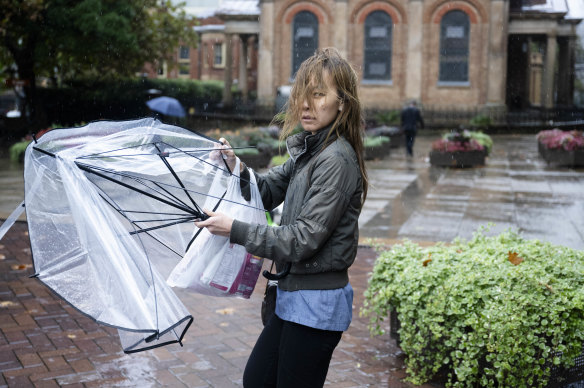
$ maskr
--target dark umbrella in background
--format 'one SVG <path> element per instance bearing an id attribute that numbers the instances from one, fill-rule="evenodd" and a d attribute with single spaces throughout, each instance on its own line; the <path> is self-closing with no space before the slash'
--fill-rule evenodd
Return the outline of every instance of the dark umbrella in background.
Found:
<path id="1" fill-rule="evenodd" d="M 170 97 L 164 96 L 154 98 L 146 102 L 147 106 L 153 111 L 160 113 L 167 116 L 180 117 L 186 117 L 186 111 L 177 99 Z"/>

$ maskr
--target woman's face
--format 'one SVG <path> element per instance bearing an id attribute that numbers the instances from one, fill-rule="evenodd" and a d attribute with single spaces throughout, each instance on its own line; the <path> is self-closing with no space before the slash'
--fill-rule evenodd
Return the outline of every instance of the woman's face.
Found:
<path id="1" fill-rule="evenodd" d="M 343 106 L 339 100 L 335 85 L 326 71 L 323 75 L 324 83 L 323 87 L 317 87 L 313 92 L 312 98 L 313 108 L 312 111 L 307 100 L 302 101 L 300 122 L 304 130 L 314 133 L 332 123 Z"/>

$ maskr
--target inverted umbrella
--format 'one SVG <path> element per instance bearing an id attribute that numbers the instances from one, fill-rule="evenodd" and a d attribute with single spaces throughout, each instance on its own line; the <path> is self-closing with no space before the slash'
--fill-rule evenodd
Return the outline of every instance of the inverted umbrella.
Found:
<path id="1" fill-rule="evenodd" d="M 177 99 L 170 97 L 164 96 L 154 98 L 146 102 L 147 106 L 152 110 L 165 115 L 177 117 L 185 117 L 186 113 L 182 105 Z"/>
<path id="2" fill-rule="evenodd" d="M 166 282 L 169 273 L 183 257 L 198 230 L 192 220 L 206 217 L 201 208 L 215 209 L 221 201 L 231 175 L 223 160 L 215 157 L 217 141 L 179 127 L 163 124 L 152 118 L 122 122 L 98 121 L 80 128 L 52 130 L 30 145 L 25 153 L 25 200 L 35 275 L 41 281 L 80 311 L 101 323 L 118 328 L 124 351 L 130 353 L 181 341 L 193 318 Z"/>

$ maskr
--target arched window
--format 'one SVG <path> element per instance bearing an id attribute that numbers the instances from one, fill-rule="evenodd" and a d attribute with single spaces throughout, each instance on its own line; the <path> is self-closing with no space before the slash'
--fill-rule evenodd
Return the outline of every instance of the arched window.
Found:
<path id="1" fill-rule="evenodd" d="M 454 10 L 445 14 L 441 20 L 440 29 L 440 58 L 439 81 L 446 82 L 468 82 L 469 41 L 470 24 L 468 15 L 462 11 L 458 10 Z"/>
<path id="2" fill-rule="evenodd" d="M 391 17 L 385 12 L 381 11 L 374 11 L 368 15 L 365 21 L 364 42 L 364 80 L 391 80 L 392 35 L 392 27 L 393 25 Z"/>
<path id="3" fill-rule="evenodd" d="M 309 57 L 314 54 L 318 47 L 318 19 L 314 14 L 308 11 L 302 11 L 295 15 L 293 22 L 292 51 L 292 77 L 294 77 L 302 62 Z"/>

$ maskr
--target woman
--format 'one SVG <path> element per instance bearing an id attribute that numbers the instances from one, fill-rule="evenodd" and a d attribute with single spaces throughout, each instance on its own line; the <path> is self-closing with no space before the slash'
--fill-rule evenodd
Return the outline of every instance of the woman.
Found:
<path id="1" fill-rule="evenodd" d="M 289 274 L 278 282 L 276 313 L 265 326 L 251 354 L 245 369 L 243 381 L 245 387 L 323 387 L 332 354 L 352 319 L 353 291 L 349 282 L 348 271 L 356 256 L 358 241 L 358 219 L 367 191 L 367 178 L 363 158 L 363 124 L 362 111 L 357 92 L 358 83 L 356 74 L 350 65 L 335 49 L 327 48 L 318 51 L 302 64 L 296 75 L 281 135 L 286 141 L 290 157 L 282 166 L 274 167 L 265 174 L 256 174 L 259 189 L 266 209 L 273 209 L 284 201 L 280 226 L 276 227 L 255 225 L 232 219 L 227 215 L 205 210 L 211 218 L 197 223 L 197 227 L 207 227 L 211 233 L 230 237 L 230 242 L 242 245 L 252 254 L 274 260 L 278 273 L 288 265 L 290 269 Z M 224 144 L 223 152 L 231 168 L 235 166 L 236 158 L 225 139 L 220 139 Z M 304 132 L 290 136 L 299 122 Z"/>

